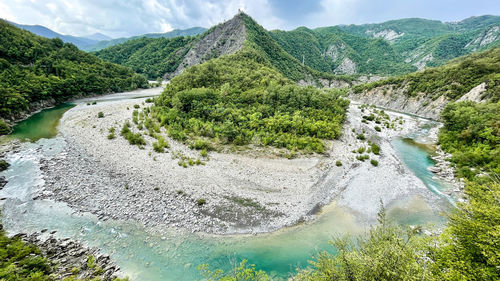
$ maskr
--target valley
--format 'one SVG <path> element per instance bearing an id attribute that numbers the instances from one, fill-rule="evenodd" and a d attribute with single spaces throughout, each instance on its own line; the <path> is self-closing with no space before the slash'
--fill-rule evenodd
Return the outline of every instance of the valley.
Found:
<path id="1" fill-rule="evenodd" d="M 332 26 L 269 31 L 240 9 L 235 16 L 208 29 L 197 28 L 104 41 L 91 53 L 82 52 L 65 38 L 46 39 L 0 20 L 0 258 L 0 280 L 114 280 L 207 280 L 216 281 L 259 280 L 494 280 L 500 273 L 499 225 L 500 121 L 500 16 L 473 17 L 453 23 L 412 18 L 373 24 Z M 40 27 L 19 26 L 37 31 L 53 34 Z"/>

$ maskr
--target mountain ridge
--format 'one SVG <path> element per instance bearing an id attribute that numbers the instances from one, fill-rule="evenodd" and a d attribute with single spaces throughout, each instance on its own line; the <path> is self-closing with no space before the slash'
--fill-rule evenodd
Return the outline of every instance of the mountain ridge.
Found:
<path id="1" fill-rule="evenodd" d="M 301 81 L 306 84 L 321 84 L 329 87 L 330 82 L 315 81 L 320 76 L 331 78 L 340 75 L 363 75 L 384 77 L 409 73 L 429 67 L 442 65 L 454 58 L 500 45 L 500 16 L 487 16 L 475 17 L 452 23 L 444 23 L 439 21 L 416 18 L 394 20 L 378 24 L 334 26 L 311 29 L 302 27 L 289 31 L 274 30 L 267 31 L 250 17 L 243 13 L 237 15 L 230 20 L 215 26 L 199 35 L 190 43 L 173 50 L 160 60 L 166 67 L 162 67 L 166 78 L 171 78 L 183 72 L 186 68 L 212 58 L 231 53 L 224 51 L 231 39 L 238 41 L 238 46 L 243 47 L 237 39 L 242 30 L 230 29 L 219 34 L 227 24 L 236 21 L 252 28 L 246 28 L 245 32 L 255 34 L 251 39 L 247 34 L 244 41 L 257 50 L 287 77 L 295 81 Z M 137 48 L 137 53 L 120 54 L 120 47 L 101 50 L 96 54 L 103 58 L 118 63 L 126 56 L 125 64 L 141 72 L 149 66 L 136 61 L 135 57 L 151 56 L 155 51 L 145 45 Z M 130 46 L 139 43 L 129 41 L 123 44 Z M 218 35 L 209 35 L 215 31 Z M 133 64 L 139 64 L 136 69 Z M 158 68 L 157 64 L 151 67 Z M 156 77 L 160 76 L 158 71 Z"/>

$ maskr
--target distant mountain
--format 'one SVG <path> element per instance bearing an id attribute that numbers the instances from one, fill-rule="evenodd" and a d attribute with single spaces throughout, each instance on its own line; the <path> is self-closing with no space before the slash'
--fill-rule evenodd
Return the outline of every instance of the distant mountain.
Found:
<path id="1" fill-rule="evenodd" d="M 63 42 L 68 43 L 72 43 L 80 49 L 84 49 L 84 48 L 95 44 L 100 40 L 90 39 L 92 38 L 79 37 L 68 35 L 63 35 L 53 31 L 50 29 L 40 25 L 24 25 L 10 22 L 8 23 L 12 24 L 17 27 L 31 32 L 35 34 L 49 39 L 56 38 L 60 38 Z"/>
<path id="2" fill-rule="evenodd" d="M 500 45 L 500 16 L 483 16 L 469 18 L 458 22 L 444 23 L 439 21 L 414 18 L 395 20 L 377 24 L 351 25 L 343 25 L 310 29 L 303 27 L 290 31 L 267 31 L 245 14 L 241 14 L 226 22 L 213 27 L 193 40 L 175 41 L 167 40 L 162 43 L 151 38 L 135 39 L 96 53 L 101 58 L 126 65 L 138 72 L 146 74 L 151 79 L 165 74 L 170 78 L 181 73 L 187 68 L 213 58 L 234 52 L 244 44 L 251 44 L 262 53 L 284 75 L 296 81 L 316 81 L 326 85 L 330 84 L 312 77 L 327 77 L 327 75 L 349 75 L 390 76 L 409 73 L 429 67 L 442 65 L 454 58 Z M 320 75 L 314 71 L 325 73 Z"/>
<path id="3" fill-rule="evenodd" d="M 96 43 L 96 44 L 85 47 L 84 50 L 90 52 L 97 51 L 114 46 L 120 44 L 124 43 L 130 40 L 137 39 L 142 37 L 151 38 L 171 38 L 181 36 L 194 36 L 203 33 L 207 29 L 200 27 L 194 27 L 189 29 L 179 30 L 174 30 L 169 32 L 163 33 L 152 33 L 136 36 L 125 38 L 120 38 L 109 40 L 110 39 L 105 39 L 102 41 Z"/>
<path id="4" fill-rule="evenodd" d="M 86 38 L 87 38 L 98 41 L 112 40 L 113 38 L 110 37 L 101 33 L 95 33 L 89 36 L 86 36 Z"/>
<path id="5" fill-rule="evenodd" d="M 485 15 L 485 16 L 472 17 L 456 22 L 444 22 L 415 18 L 395 20 L 377 24 L 371 24 L 339 26 L 339 29 L 351 34 L 358 36 L 372 38 L 380 38 L 390 42 L 395 51 L 403 57 L 405 62 L 414 66 L 420 70 L 428 66 L 436 66 L 441 65 L 453 58 L 500 45 L 500 16 Z"/>

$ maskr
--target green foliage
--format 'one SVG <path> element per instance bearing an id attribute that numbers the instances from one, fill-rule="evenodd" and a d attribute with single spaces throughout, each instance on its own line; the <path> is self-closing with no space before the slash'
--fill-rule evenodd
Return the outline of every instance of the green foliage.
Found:
<path id="1" fill-rule="evenodd" d="M 0 135 L 5 135 L 10 133 L 11 132 L 11 128 L 4 120 L 0 119 Z"/>
<path id="2" fill-rule="evenodd" d="M 497 70 L 500 69 L 500 48 L 495 48 L 488 51 L 470 55 L 466 57 L 456 60 L 447 65 L 440 67 L 427 69 L 424 71 L 410 74 L 398 77 L 393 77 L 375 82 L 355 86 L 352 90 L 356 93 L 369 90 L 378 87 L 392 85 L 398 86 L 405 85 L 406 89 L 405 94 L 411 96 L 415 96 L 420 92 L 425 93 L 426 97 L 434 100 L 444 95 L 449 99 L 453 101 L 458 99 L 480 83 L 485 82 L 487 86 L 486 92 L 482 94 L 483 98 L 490 97 L 495 101 L 499 99 L 500 85 L 500 75 Z"/>
<path id="3" fill-rule="evenodd" d="M 127 122 L 125 122 L 123 126 L 120 134 L 126 139 L 128 140 L 129 144 L 141 146 L 146 144 L 146 142 L 141 133 L 133 133 L 130 129 L 130 124 L 127 120 Z"/>
<path id="4" fill-rule="evenodd" d="M 40 251 L 34 246 L 24 243 L 18 237 L 8 238 L 3 230 L 0 230 L 0 280 L 12 281 L 23 280 L 38 280 L 42 281 L 54 279 L 49 276 L 52 272 L 52 268 L 47 260 L 42 256 Z"/>
<path id="5" fill-rule="evenodd" d="M 452 154 L 451 161 L 456 164 L 458 174 L 472 181 L 479 173 L 493 173 L 500 174 L 500 102 L 475 103 L 473 102 L 462 102 L 460 103 L 451 103 L 442 111 L 441 115 L 444 125 L 439 135 L 439 143 L 444 150 Z"/>
<path id="6" fill-rule="evenodd" d="M 151 117 L 161 121 L 160 125 L 167 127 L 169 136 L 182 142 L 195 136 L 204 137 L 203 141 L 197 138 L 192 144 L 192 148 L 209 150 L 208 141 L 226 144 L 243 145 L 254 143 L 267 146 L 320 153 L 324 151 L 324 144 L 320 139 L 333 139 L 339 136 L 349 102 L 341 98 L 342 92 L 337 90 L 320 90 L 313 87 L 299 87 L 276 71 L 261 63 L 252 50 L 247 49 L 232 55 L 221 57 L 188 69 L 180 76 L 173 79 L 160 97 L 155 100 L 156 106 L 151 108 Z"/>
<path id="7" fill-rule="evenodd" d="M 206 199 L 200 198 L 202 199 L 198 199 L 196 202 L 196 203 L 198 206 L 202 206 L 202 205 L 206 204 Z"/>
<path id="8" fill-rule="evenodd" d="M 431 257 L 435 261 L 432 270 L 441 276 L 443 280 L 497 280 L 500 275 L 500 234 L 499 230 L 500 220 L 500 184 L 496 182 L 481 184 L 473 182 L 468 184 L 465 191 L 469 199 L 469 203 L 460 203 L 458 208 L 454 210 L 449 218 L 449 226 L 442 235 L 439 247 L 433 249 Z"/>
<path id="9" fill-rule="evenodd" d="M 227 273 L 222 270 L 218 269 L 214 271 L 211 271 L 208 264 L 205 264 L 198 266 L 198 269 L 205 280 L 210 281 L 269 281 L 270 279 L 268 275 L 264 271 L 256 270 L 255 265 L 248 266 L 246 260 L 242 260 L 240 264 L 234 267 L 231 271 Z"/>
<path id="10" fill-rule="evenodd" d="M 377 132 L 381 132 L 381 128 L 379 126 L 375 126 L 374 128 Z"/>
<path id="11" fill-rule="evenodd" d="M 380 153 L 380 146 L 373 142 L 370 142 L 370 144 L 371 152 L 375 154 L 375 155 L 379 155 Z"/>
<path id="12" fill-rule="evenodd" d="M 363 135 L 365 134 L 358 134 L 356 137 L 357 139 L 362 140 L 362 141 L 366 139 L 367 138 Z"/>
<path id="13" fill-rule="evenodd" d="M 429 263 L 423 255 L 422 250 L 426 244 L 425 238 L 419 237 L 416 230 L 399 226 L 387 220 L 385 216 L 385 212 L 383 208 L 379 218 L 380 224 L 370 230 L 368 235 L 359 237 L 353 242 L 350 237 L 336 238 L 330 242 L 339 252 L 335 255 L 325 252 L 319 253 L 311 263 L 311 268 L 300 271 L 293 279 L 300 281 L 306 280 L 310 281 L 345 280 L 433 280 L 433 276 L 426 269 Z"/>
<path id="14" fill-rule="evenodd" d="M 148 38 L 144 37 L 131 40 L 119 45 L 113 46 L 109 48 L 101 50 L 95 53 L 96 56 L 107 61 L 130 67 L 134 71 L 145 75 L 150 79 L 155 79 L 162 76 L 168 72 L 173 72 L 181 62 L 188 50 L 190 45 L 197 37 L 180 37 L 172 38 Z"/>
<path id="15" fill-rule="evenodd" d="M 1 161 L 0 159 L 0 172 L 7 170 L 10 166 L 10 164 L 6 161 L 2 159 Z"/>
<path id="16" fill-rule="evenodd" d="M 371 159 L 370 162 L 372 165 L 376 167 L 377 165 L 378 167 L 378 163 L 379 164 L 377 160 Z"/>
<path id="17" fill-rule="evenodd" d="M 148 87 L 147 80 L 142 76 L 136 74 L 128 68 L 105 62 L 92 55 L 81 51 L 71 44 L 65 44 L 59 39 L 46 39 L 15 27 L 0 19 L 0 117 L 9 118 L 23 111 L 28 111 L 31 103 L 49 99 L 53 99 L 57 102 L 61 102 L 76 96 L 82 96 L 130 90 L 140 87 Z"/>
<path id="18" fill-rule="evenodd" d="M 390 43 L 384 40 L 380 39 L 367 38 L 364 36 L 349 34 L 337 27 L 326 27 L 313 30 L 303 27 L 290 31 L 275 31 L 271 32 L 272 37 L 279 43 L 284 50 L 300 61 L 304 60 L 304 64 L 318 71 L 332 73 L 339 67 L 346 58 L 354 62 L 356 66 L 356 73 L 367 74 L 376 74 L 391 75 L 407 73 L 417 70 L 414 66 L 404 62 L 404 57 L 393 48 Z"/>
<path id="19" fill-rule="evenodd" d="M 159 153 L 163 153 L 165 149 L 170 147 L 170 145 L 168 141 L 164 139 L 164 137 L 160 135 L 156 135 L 157 142 L 153 143 L 153 147 L 154 151 L 158 152 Z"/>
<path id="20" fill-rule="evenodd" d="M 337 160 L 335 164 L 336 164 L 337 168 L 338 167 L 342 166 L 342 164 L 341 160 Z"/>
<path id="21" fill-rule="evenodd" d="M 93 255 L 89 255 L 87 258 L 87 267 L 91 269 L 95 268 L 96 266 L 96 261 L 94 256 Z"/>
<path id="22" fill-rule="evenodd" d="M 97 118 L 98 117 L 99 118 L 103 118 L 104 117 L 104 113 L 102 112 L 98 112 Z"/>

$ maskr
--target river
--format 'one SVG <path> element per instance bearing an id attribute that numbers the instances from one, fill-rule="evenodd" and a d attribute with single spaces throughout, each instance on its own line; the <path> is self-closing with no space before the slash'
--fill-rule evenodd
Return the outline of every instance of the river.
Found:
<path id="1" fill-rule="evenodd" d="M 32 141 L 23 142 L 19 153 L 8 155 L 7 160 L 12 166 L 3 173 L 9 182 L 4 189 L 0 191 L 0 197 L 7 198 L 3 201 L 2 219 L 4 226 L 10 233 L 23 232 L 28 233 L 45 229 L 57 231 L 56 237 L 70 237 L 84 242 L 90 246 L 101 248 L 104 253 L 108 253 L 132 280 L 198 280 L 200 276 L 196 268 L 199 264 L 208 263 L 212 266 L 227 269 L 237 261 L 246 258 L 258 268 L 266 271 L 278 279 L 286 279 L 295 268 L 307 266 L 307 262 L 318 251 L 335 251 L 327 242 L 334 236 L 348 234 L 362 234 L 368 227 L 358 222 L 356 215 L 338 205 L 334 202 L 324 208 L 316 220 L 268 234 L 220 236 L 202 234 L 182 233 L 169 229 L 147 229 L 136 223 L 125 221 L 99 221 L 95 216 L 88 214 L 77 214 L 65 204 L 46 200 L 31 200 L 31 194 L 44 186 L 39 163 L 41 158 L 56 154 L 64 147 L 64 139 L 57 135 L 57 125 L 60 118 L 72 105 L 65 105 L 43 111 L 22 122 L 15 127 L 13 137 L 27 139 Z M 392 143 L 403 163 L 433 192 L 440 198 L 439 203 L 445 208 L 452 200 L 440 192 L 447 188 L 446 184 L 433 178 L 433 174 L 426 169 L 433 164 L 427 150 L 405 139 L 395 139 Z M 430 223 L 439 225 L 445 222 L 438 211 L 426 207 L 424 202 L 418 198 L 414 198 L 409 201 L 394 202 L 388 210 L 389 216 L 400 223 L 413 225 Z M 428 132 L 428 126 L 407 137 L 420 141 Z"/>

